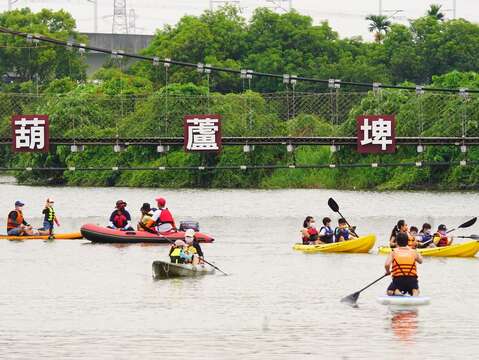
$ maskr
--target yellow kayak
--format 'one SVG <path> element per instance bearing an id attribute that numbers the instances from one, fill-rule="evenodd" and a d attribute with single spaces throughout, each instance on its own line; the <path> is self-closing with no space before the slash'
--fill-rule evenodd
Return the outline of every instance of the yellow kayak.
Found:
<path id="1" fill-rule="evenodd" d="M 8 240 L 15 240 L 19 241 L 24 240 L 46 240 L 48 239 L 48 235 L 26 236 L 18 236 L 0 235 L 0 241 L 1 239 Z M 64 233 L 54 234 L 53 237 L 54 240 L 66 240 L 81 239 L 84 237 L 78 232 L 74 233 Z"/>
<path id="2" fill-rule="evenodd" d="M 293 247 L 294 250 L 301 251 L 305 253 L 318 253 L 322 252 L 327 253 L 368 253 L 374 245 L 376 240 L 376 236 L 372 234 L 364 236 L 355 239 L 341 242 L 326 244 L 315 245 L 311 245 L 295 244 Z"/>
<path id="3" fill-rule="evenodd" d="M 466 243 L 453 244 L 449 246 L 442 247 L 430 248 L 416 249 L 420 254 L 424 256 L 445 257 L 474 257 L 479 250 L 479 241 L 473 240 L 475 241 L 464 242 Z M 379 247 L 378 252 L 380 254 L 388 254 L 392 251 L 390 247 Z"/>

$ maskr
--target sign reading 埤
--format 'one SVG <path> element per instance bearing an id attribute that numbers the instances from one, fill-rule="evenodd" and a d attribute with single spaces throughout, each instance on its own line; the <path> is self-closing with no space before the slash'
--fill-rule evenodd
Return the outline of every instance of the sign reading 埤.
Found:
<path id="1" fill-rule="evenodd" d="M 221 115 L 188 115 L 184 117 L 184 146 L 186 151 L 208 151 L 219 152 L 221 148 L 221 128 L 220 123 Z"/>
<path id="2" fill-rule="evenodd" d="M 360 153 L 394 153 L 396 149 L 395 126 L 395 119 L 394 115 L 363 115 L 357 117 L 357 151 Z"/>
<path id="3" fill-rule="evenodd" d="M 12 148 L 14 152 L 49 152 L 49 126 L 48 115 L 14 115 L 11 120 L 12 132 Z"/>

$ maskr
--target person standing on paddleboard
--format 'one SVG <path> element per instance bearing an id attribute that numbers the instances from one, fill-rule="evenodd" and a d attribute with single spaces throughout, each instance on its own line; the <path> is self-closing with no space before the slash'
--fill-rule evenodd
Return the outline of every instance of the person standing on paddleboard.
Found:
<path id="1" fill-rule="evenodd" d="M 54 200 L 51 198 L 47 198 L 46 202 L 45 207 L 42 212 L 44 216 L 43 227 L 38 230 L 46 231 L 48 232 L 49 238 L 53 237 L 53 233 L 54 225 L 55 223 L 59 228 L 60 224 L 53 208 Z"/>
<path id="2" fill-rule="evenodd" d="M 387 290 L 387 295 L 404 295 L 407 293 L 413 296 L 418 296 L 419 294 L 418 278 L 417 273 L 416 263 L 421 264 L 423 260 L 421 255 L 415 250 L 408 247 L 408 234 L 404 232 L 399 232 L 396 236 L 396 243 L 397 247 L 392 250 L 385 263 L 386 274 L 392 274 L 392 281 Z"/>

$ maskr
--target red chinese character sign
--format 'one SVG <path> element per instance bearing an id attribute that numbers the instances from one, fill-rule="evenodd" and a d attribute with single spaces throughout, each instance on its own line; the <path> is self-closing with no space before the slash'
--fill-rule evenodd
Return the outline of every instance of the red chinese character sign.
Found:
<path id="1" fill-rule="evenodd" d="M 12 147 L 14 152 L 49 152 L 49 126 L 48 115 L 14 115 L 11 120 L 12 130 Z"/>
<path id="2" fill-rule="evenodd" d="M 221 123 L 220 125 L 221 115 L 188 115 L 184 117 L 184 146 L 186 151 L 208 151 L 219 152 L 221 148 Z"/>
<path id="3" fill-rule="evenodd" d="M 360 153 L 394 153 L 396 149 L 395 119 L 394 115 L 364 115 L 357 117 L 357 151 Z"/>

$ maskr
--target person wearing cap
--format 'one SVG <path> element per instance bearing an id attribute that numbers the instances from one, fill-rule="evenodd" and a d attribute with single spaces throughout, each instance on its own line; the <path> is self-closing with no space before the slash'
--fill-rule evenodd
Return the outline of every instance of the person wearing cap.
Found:
<path id="1" fill-rule="evenodd" d="M 176 229 L 174 218 L 168 208 L 166 208 L 166 201 L 163 197 L 159 197 L 155 199 L 159 208 L 153 213 L 151 221 L 146 225 L 149 227 L 155 226 L 158 232 L 163 233 L 171 231 Z"/>
<path id="2" fill-rule="evenodd" d="M 184 250 L 186 246 L 186 243 L 182 240 L 176 240 L 172 245 L 169 252 L 170 261 L 173 263 L 185 263 L 185 258 L 189 257 L 185 255 Z"/>
<path id="3" fill-rule="evenodd" d="M 154 229 L 146 227 L 148 223 L 151 222 L 152 216 L 152 211 L 151 207 L 149 203 L 143 203 L 142 207 L 140 209 L 141 214 L 140 219 L 140 220 L 137 226 L 137 230 L 145 230 L 149 232 L 152 232 L 157 233 Z"/>
<path id="4" fill-rule="evenodd" d="M 116 208 L 111 214 L 108 227 L 114 229 L 119 229 L 123 231 L 127 231 L 134 230 L 131 225 L 131 216 L 125 208 L 127 204 L 124 200 L 118 200 L 116 203 Z"/>
<path id="5" fill-rule="evenodd" d="M 54 235 L 53 234 L 54 223 L 58 226 L 60 226 L 60 224 L 57 217 L 54 209 L 53 208 L 54 200 L 51 198 L 47 198 L 46 202 L 45 207 L 42 212 L 43 216 L 44 214 L 43 227 L 38 230 L 43 231 L 47 231 L 50 238 Z"/>
<path id="6" fill-rule="evenodd" d="M 8 216 L 7 223 L 7 234 L 11 236 L 33 235 L 34 232 L 32 228 L 25 219 L 23 215 L 22 208 L 23 210 L 24 203 L 18 200 L 15 203 L 15 209 L 10 212 Z"/>
<path id="7" fill-rule="evenodd" d="M 442 224 L 438 226 L 437 232 L 433 235 L 433 239 L 432 240 L 435 246 L 440 247 L 448 246 L 452 244 L 453 240 L 453 237 L 449 238 L 447 235 L 447 230 L 446 225 Z"/>
<path id="8" fill-rule="evenodd" d="M 193 255 L 192 263 L 195 265 L 202 262 L 204 255 L 201 247 L 195 236 L 195 231 L 192 229 L 187 229 L 185 232 L 185 241 L 188 246 L 187 251 L 189 253 Z"/>

